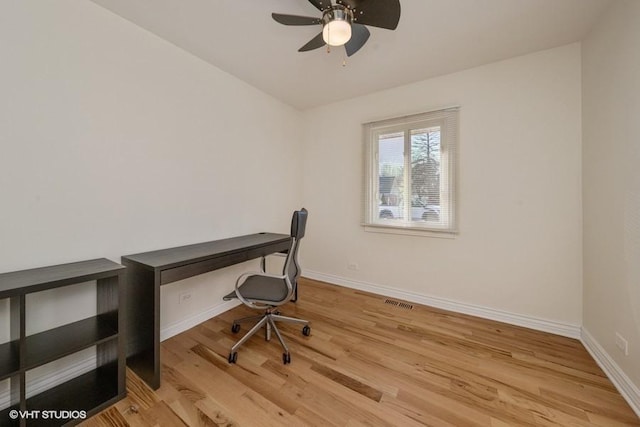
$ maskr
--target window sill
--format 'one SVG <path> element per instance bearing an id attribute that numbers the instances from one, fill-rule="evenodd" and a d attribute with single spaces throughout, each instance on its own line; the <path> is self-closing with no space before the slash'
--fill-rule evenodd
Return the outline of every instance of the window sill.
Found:
<path id="1" fill-rule="evenodd" d="M 458 235 L 457 231 L 446 230 L 430 229 L 420 227 L 402 226 L 396 226 L 377 224 L 363 224 L 365 232 L 370 232 L 387 234 L 406 235 L 451 239 L 455 239 Z"/>

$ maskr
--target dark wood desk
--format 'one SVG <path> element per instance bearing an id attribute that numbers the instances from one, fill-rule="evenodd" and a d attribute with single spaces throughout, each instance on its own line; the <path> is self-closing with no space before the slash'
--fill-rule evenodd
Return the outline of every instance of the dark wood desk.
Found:
<path id="1" fill-rule="evenodd" d="M 126 296 L 127 364 L 145 381 L 156 390 L 160 385 L 160 286 L 235 264 L 274 253 L 289 250 L 291 237 L 285 234 L 258 233 L 243 236 L 125 256 L 121 258 L 122 264 L 126 266 Z"/>

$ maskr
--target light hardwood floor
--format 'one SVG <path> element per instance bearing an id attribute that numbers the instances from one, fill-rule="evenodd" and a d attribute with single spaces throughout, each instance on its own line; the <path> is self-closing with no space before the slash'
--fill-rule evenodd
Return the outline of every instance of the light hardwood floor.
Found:
<path id="1" fill-rule="evenodd" d="M 238 307 L 162 343 L 162 385 L 155 393 L 128 371 L 128 397 L 84 423 L 84 427 L 109 426 L 303 426 L 378 426 L 601 426 L 640 425 L 639 420 L 579 341 L 519 327 L 413 304 L 412 308 L 386 303 L 384 297 L 302 278 L 299 303 L 283 306 L 282 313 L 312 321 L 312 336 L 304 338 L 297 327 L 283 325 L 281 329 L 291 349 L 292 364 L 283 366 L 280 346 L 275 337 L 268 344 L 259 333 L 240 349 L 237 365 L 228 365 L 227 359 L 229 348 L 250 326 L 246 324 L 237 336 L 230 332 L 231 320 L 256 313 L 244 307 Z"/>

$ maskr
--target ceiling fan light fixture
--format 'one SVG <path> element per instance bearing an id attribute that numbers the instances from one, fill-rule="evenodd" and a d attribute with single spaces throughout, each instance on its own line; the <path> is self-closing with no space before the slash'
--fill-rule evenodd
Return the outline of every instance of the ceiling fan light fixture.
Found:
<path id="1" fill-rule="evenodd" d="M 351 23 L 352 21 L 352 12 L 340 5 L 336 5 L 324 12 L 323 19 L 323 27 L 322 36 L 325 43 L 331 46 L 341 46 L 347 43 L 351 39 L 352 33 Z"/>
<path id="2" fill-rule="evenodd" d="M 400 0 L 333 0 L 338 4 L 332 4 L 332 0 L 307 0 L 322 13 L 322 17 L 302 16 L 277 13 L 272 13 L 272 18 L 278 23 L 289 26 L 309 26 L 322 25 L 322 30 L 304 45 L 298 49 L 298 52 L 306 52 L 327 46 L 327 52 L 331 51 L 330 46 L 344 46 L 346 55 L 350 57 L 360 50 L 371 36 L 367 26 L 371 26 L 395 31 L 399 23 L 401 10 Z"/>
<path id="3" fill-rule="evenodd" d="M 349 41 L 352 35 L 351 25 L 348 22 L 339 20 L 334 20 L 325 25 L 323 29 L 323 40 L 331 46 L 339 46 L 343 45 Z"/>

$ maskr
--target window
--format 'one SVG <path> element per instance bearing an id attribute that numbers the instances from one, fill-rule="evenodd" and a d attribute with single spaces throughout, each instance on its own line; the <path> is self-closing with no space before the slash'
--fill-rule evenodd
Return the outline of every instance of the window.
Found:
<path id="1" fill-rule="evenodd" d="M 364 124 L 365 152 L 364 226 L 367 231 L 387 232 L 407 234 L 452 234 L 457 231 L 455 201 L 456 153 L 458 126 L 458 107 L 366 124 Z"/>

